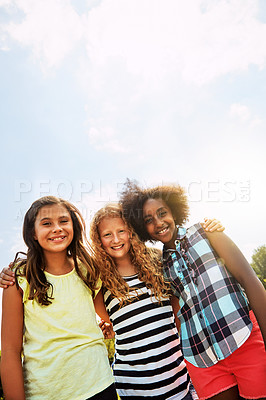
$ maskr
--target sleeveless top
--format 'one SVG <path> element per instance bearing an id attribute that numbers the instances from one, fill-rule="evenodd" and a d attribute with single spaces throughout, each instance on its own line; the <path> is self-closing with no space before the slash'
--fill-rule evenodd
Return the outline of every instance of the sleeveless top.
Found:
<path id="1" fill-rule="evenodd" d="M 70 273 L 58 276 L 45 272 L 47 279 L 53 286 L 53 297 L 52 304 L 45 306 L 40 305 L 37 301 L 28 299 L 29 287 L 26 277 L 18 277 L 18 282 L 23 292 L 24 318 L 23 363 L 24 381 L 26 398 L 32 400 L 56 400 L 60 399 L 69 400 L 84 400 L 103 390 L 113 382 L 112 372 L 110 367 L 102 333 L 97 323 L 91 292 L 73 269 Z"/>
<path id="2" fill-rule="evenodd" d="M 113 366 L 113 371 L 115 379 L 117 392 L 121 397 L 126 396 L 126 400 L 132 400 L 141 398 L 162 400 L 171 399 L 176 400 L 183 399 L 188 392 L 189 380 L 185 363 L 180 347 L 180 342 L 174 320 L 172 307 L 169 299 L 163 299 L 161 306 L 144 283 L 139 280 L 137 275 L 123 278 L 130 287 L 137 288 L 138 298 L 120 308 L 118 299 L 113 298 L 109 290 L 104 289 L 104 301 L 116 334 L 116 340 L 115 347 L 116 351 Z"/>
<path id="3" fill-rule="evenodd" d="M 187 229 L 179 226 L 177 236 L 176 249 L 163 250 L 163 266 L 165 279 L 171 282 L 172 291 L 179 299 L 180 309 L 177 315 L 181 323 L 181 339 L 182 349 L 185 359 L 197 367 L 209 367 L 226 358 L 242 345 L 249 337 L 252 327 L 252 323 L 249 316 L 249 306 L 245 294 L 237 281 L 230 273 L 210 244 L 201 224 L 196 224 Z"/>

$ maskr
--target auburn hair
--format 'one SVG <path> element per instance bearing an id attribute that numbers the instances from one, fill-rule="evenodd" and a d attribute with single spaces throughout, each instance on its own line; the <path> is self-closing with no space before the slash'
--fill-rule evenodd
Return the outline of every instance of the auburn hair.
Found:
<path id="1" fill-rule="evenodd" d="M 161 254 L 160 250 L 146 247 L 144 243 L 140 241 L 137 234 L 133 231 L 132 227 L 128 224 L 123 216 L 120 204 L 108 204 L 96 212 L 91 223 L 90 232 L 91 242 L 100 272 L 103 286 L 111 292 L 112 296 L 120 300 L 120 306 L 136 298 L 137 294 L 133 295 L 134 290 L 127 283 L 120 274 L 112 257 L 104 249 L 101 241 L 98 228 L 101 221 L 105 218 L 121 218 L 125 224 L 129 233 L 130 241 L 130 248 L 129 253 L 131 262 L 135 266 L 139 279 L 144 282 L 147 287 L 151 290 L 157 300 L 160 302 L 168 296 L 169 288 L 165 282 L 162 273 Z"/>

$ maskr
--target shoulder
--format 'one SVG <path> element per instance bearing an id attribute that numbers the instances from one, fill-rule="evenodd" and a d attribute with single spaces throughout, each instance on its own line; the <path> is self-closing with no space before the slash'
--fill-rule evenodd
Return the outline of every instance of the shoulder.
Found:
<path id="1" fill-rule="evenodd" d="M 202 236 L 205 238 L 207 238 L 206 234 L 201 224 L 202 223 L 196 223 L 191 226 L 187 228 L 181 228 L 184 229 L 183 234 L 185 236 L 189 238 L 191 237 L 198 236 Z"/>
<path id="2" fill-rule="evenodd" d="M 82 262 L 78 262 L 78 267 L 80 272 L 85 279 L 86 279 L 86 278 L 88 271 L 86 267 Z"/>
<path id="3" fill-rule="evenodd" d="M 28 284 L 25 274 L 25 265 L 17 264 L 14 269 L 15 269 L 15 274 L 17 281 L 18 285 L 22 288 L 23 292 L 24 290 Z"/>

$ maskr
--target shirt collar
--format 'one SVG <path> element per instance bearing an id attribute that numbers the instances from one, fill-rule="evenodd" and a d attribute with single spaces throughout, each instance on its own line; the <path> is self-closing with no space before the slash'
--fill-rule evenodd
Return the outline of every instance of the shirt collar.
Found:
<path id="1" fill-rule="evenodd" d="M 166 261 L 169 257 L 172 252 L 176 251 L 176 249 L 180 241 L 185 237 L 187 230 L 186 228 L 181 226 L 177 226 L 177 233 L 175 243 L 176 248 L 174 249 L 166 249 L 164 245 L 163 250 L 163 261 Z"/>

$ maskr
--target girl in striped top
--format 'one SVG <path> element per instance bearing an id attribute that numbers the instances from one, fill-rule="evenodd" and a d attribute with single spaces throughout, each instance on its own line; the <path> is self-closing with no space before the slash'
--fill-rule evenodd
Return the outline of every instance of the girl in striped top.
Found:
<path id="1" fill-rule="evenodd" d="M 104 289 L 96 296 L 95 307 L 98 314 L 105 320 L 111 320 L 116 336 L 116 353 L 113 367 L 117 390 L 121 399 L 134 400 L 138 399 L 177 400 L 191 400 L 198 397 L 189 392 L 190 381 L 181 351 L 179 338 L 173 315 L 172 305 L 177 313 L 178 304 L 171 303 L 168 293 L 168 288 L 164 282 L 161 272 L 160 256 L 155 249 L 147 248 L 127 224 L 122 216 L 121 206 L 115 205 L 108 205 L 96 213 L 91 225 L 91 237 L 96 256 L 97 264 L 101 271 L 101 276 Z M 0 286 L 5 288 L 13 284 L 10 270 L 4 269 L 1 273 Z M 215 225 L 212 229 L 221 227 L 214 222 L 211 226 Z"/>
<path id="2" fill-rule="evenodd" d="M 103 288 L 96 298 L 95 303 L 96 310 L 99 315 L 103 315 L 100 310 L 104 305 L 108 313 L 116 336 L 116 351 L 113 369 L 117 391 L 121 399 L 147 399 L 170 400 L 192 399 L 189 389 L 190 381 L 181 351 L 179 338 L 173 315 L 173 311 L 168 292 L 168 288 L 164 282 L 161 272 L 161 264 L 159 260 L 159 255 L 156 251 L 146 247 L 124 220 L 120 206 L 109 204 L 97 212 L 93 219 L 90 232 L 98 266 L 100 269 Z"/>

